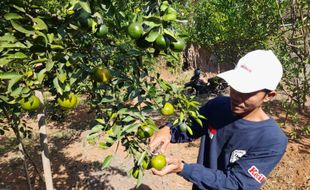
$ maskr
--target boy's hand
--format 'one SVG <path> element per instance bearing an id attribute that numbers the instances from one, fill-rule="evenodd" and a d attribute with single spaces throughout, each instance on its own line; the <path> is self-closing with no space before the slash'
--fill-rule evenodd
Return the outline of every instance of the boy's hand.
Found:
<path id="1" fill-rule="evenodd" d="M 159 146 L 161 146 L 159 150 L 159 152 L 160 152 L 164 153 L 167 148 L 167 147 L 170 143 L 171 138 L 170 129 L 169 127 L 163 127 L 156 133 L 151 137 L 150 142 L 150 148 L 152 151 Z"/>
<path id="2" fill-rule="evenodd" d="M 165 166 L 161 171 L 159 171 L 153 168 L 151 169 L 154 175 L 163 176 L 167 174 L 174 173 L 178 173 L 182 171 L 184 166 L 184 162 L 183 164 L 180 160 L 172 158 L 166 158 L 167 164 L 166 168 Z"/>

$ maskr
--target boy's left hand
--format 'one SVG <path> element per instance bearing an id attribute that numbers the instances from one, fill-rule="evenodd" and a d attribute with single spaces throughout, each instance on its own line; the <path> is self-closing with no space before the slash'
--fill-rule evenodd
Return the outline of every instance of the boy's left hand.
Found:
<path id="1" fill-rule="evenodd" d="M 174 173 L 178 173 L 182 171 L 184 166 L 184 163 L 177 159 L 171 158 L 166 158 L 167 164 L 161 171 L 159 171 L 153 168 L 151 169 L 154 175 L 163 176 L 167 174 Z"/>

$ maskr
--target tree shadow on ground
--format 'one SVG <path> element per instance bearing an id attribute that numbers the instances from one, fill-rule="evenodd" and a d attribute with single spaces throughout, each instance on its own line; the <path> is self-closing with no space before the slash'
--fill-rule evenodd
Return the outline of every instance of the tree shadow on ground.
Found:
<path id="1" fill-rule="evenodd" d="M 49 141 L 52 146 L 50 149 L 50 157 L 52 170 L 54 189 L 75 189 L 112 190 L 116 189 L 109 184 L 109 176 L 118 175 L 126 176 L 127 172 L 115 167 L 111 167 L 103 171 L 101 169 L 101 164 L 97 161 L 94 162 L 82 160 L 79 155 L 72 157 L 67 156 L 64 151 L 72 141 L 76 140 L 76 136 L 69 137 L 67 136 L 54 136 L 49 138 Z M 18 156 L 12 156 L 11 153 L 9 161 L 4 162 L 0 161 L 0 188 L 5 188 L 17 190 L 22 189 L 20 190 L 28 189 L 27 182 L 22 160 Z M 40 171 L 43 171 L 42 166 L 42 162 L 40 152 L 40 146 L 35 143 L 39 141 L 37 139 L 31 144 L 26 146 L 27 149 L 33 160 L 38 166 Z M 31 178 L 31 183 L 34 187 L 34 189 L 40 189 L 44 190 L 45 186 L 43 182 L 39 180 L 39 178 L 34 169 L 28 162 L 29 168 L 28 168 Z M 5 153 L 2 153 L 0 157 L 4 159 Z M 17 149 L 12 154 L 17 155 Z"/>

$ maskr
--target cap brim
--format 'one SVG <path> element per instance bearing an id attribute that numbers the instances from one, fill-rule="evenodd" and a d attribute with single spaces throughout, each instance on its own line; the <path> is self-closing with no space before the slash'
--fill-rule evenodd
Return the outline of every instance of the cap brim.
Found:
<path id="1" fill-rule="evenodd" d="M 234 69 L 234 70 L 227 71 L 219 74 L 217 76 L 223 79 L 234 89 L 239 92 L 244 93 L 249 93 L 264 89 L 264 88 L 260 86 L 259 81 L 256 80 L 250 75 L 245 72 L 240 72 L 240 70 L 238 70 Z"/>

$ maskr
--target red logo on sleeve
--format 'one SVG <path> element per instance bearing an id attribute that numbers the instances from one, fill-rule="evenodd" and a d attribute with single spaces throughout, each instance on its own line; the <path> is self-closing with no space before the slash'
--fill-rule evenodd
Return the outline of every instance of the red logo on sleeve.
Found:
<path id="1" fill-rule="evenodd" d="M 257 166 L 252 165 L 254 166 L 251 166 L 248 170 L 249 173 L 257 182 L 262 183 L 266 178 L 267 177 L 262 174 L 258 172 L 260 171 L 255 167 Z"/>
<path id="2" fill-rule="evenodd" d="M 208 127 L 208 131 L 210 139 L 214 138 L 213 137 L 216 133 L 216 129 L 213 128 L 213 126 L 209 124 Z"/>

